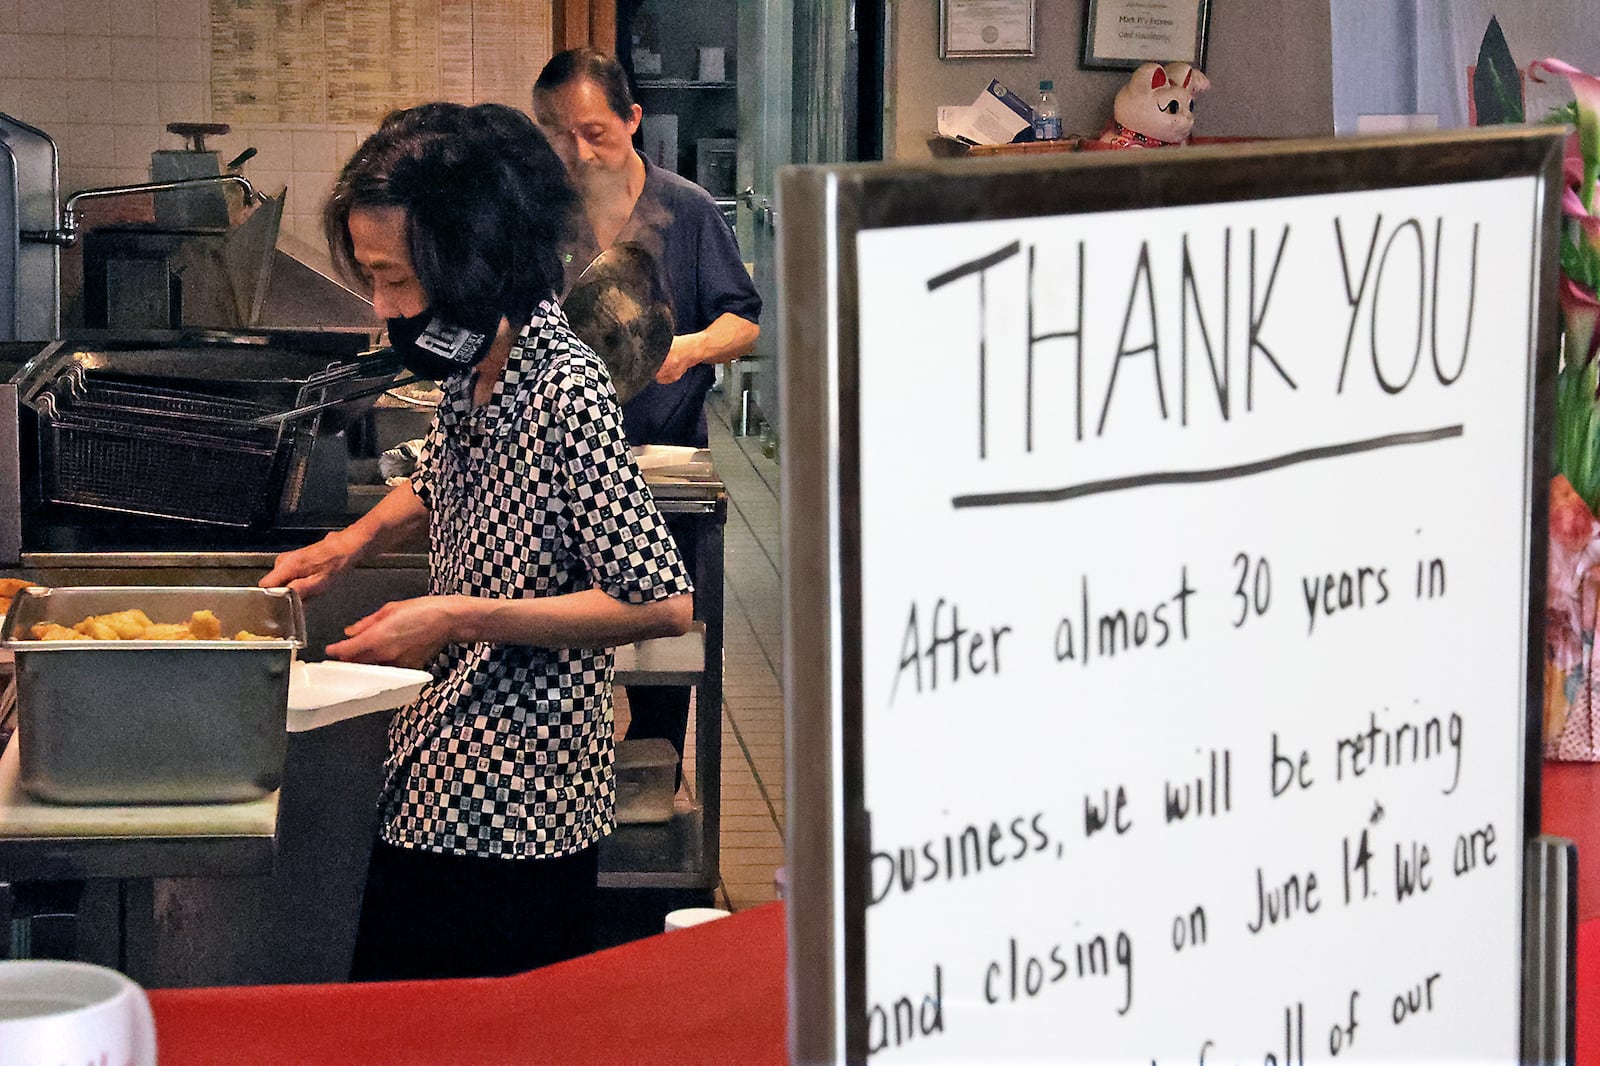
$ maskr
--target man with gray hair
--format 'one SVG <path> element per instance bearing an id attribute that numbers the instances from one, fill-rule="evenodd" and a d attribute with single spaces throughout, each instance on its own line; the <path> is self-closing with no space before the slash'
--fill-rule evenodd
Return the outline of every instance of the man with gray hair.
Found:
<path id="1" fill-rule="evenodd" d="M 536 122 L 566 167 L 582 201 L 570 228 L 565 251 L 568 288 L 595 257 L 618 242 L 638 242 L 654 255 L 663 272 L 676 324 L 672 347 L 654 382 L 623 406 L 624 431 L 632 444 L 708 445 L 704 404 L 715 378 L 713 367 L 749 353 L 755 345 L 762 302 L 742 261 L 736 241 L 714 200 L 699 186 L 650 162 L 631 143 L 643 113 L 633 98 L 625 72 L 615 58 L 589 49 L 572 49 L 554 56 L 541 72 L 532 91 Z M 690 694 L 686 688 L 630 686 L 628 738 L 666 737 L 682 759 Z M 667 521 L 694 572 L 694 538 Z"/>

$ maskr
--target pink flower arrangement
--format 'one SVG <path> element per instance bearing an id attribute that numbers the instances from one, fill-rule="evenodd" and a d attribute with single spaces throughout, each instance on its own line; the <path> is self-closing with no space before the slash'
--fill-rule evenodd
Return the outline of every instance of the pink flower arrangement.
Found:
<path id="1" fill-rule="evenodd" d="M 1565 77 L 1576 100 L 1551 117 L 1575 127 L 1566 142 L 1562 207 L 1565 222 L 1560 238 L 1559 300 L 1563 328 L 1561 365 L 1557 381 L 1554 471 L 1550 494 L 1550 538 L 1547 565 L 1545 736 L 1547 754 L 1557 758 L 1600 760 L 1600 650 L 1596 644 L 1596 609 L 1600 596 L 1600 522 L 1595 517 L 1600 498 L 1600 342 L 1600 188 L 1600 80 L 1557 59 L 1541 59 L 1528 66 L 1528 77 L 1535 83 Z"/>
<path id="2" fill-rule="evenodd" d="M 1558 116 L 1573 120 L 1576 128 L 1567 141 L 1564 167 L 1565 183 L 1561 208 L 1568 221 L 1562 249 L 1561 303 L 1565 330 L 1565 358 L 1570 362 L 1592 363 L 1600 346 L 1600 301 L 1595 297 L 1600 286 L 1600 216 L 1597 212 L 1597 179 L 1600 175 L 1600 78 L 1585 73 L 1561 61 L 1547 58 L 1531 63 L 1528 76 L 1536 81 L 1546 81 L 1545 75 L 1564 75 L 1576 96 L 1569 115 Z"/>
<path id="3" fill-rule="evenodd" d="M 1556 59 L 1541 59 L 1529 65 L 1528 77 L 1535 82 L 1545 82 L 1556 76 L 1564 77 L 1574 91 L 1575 101 L 1552 116 L 1575 126 L 1566 143 L 1562 208 L 1566 223 L 1561 236 L 1559 298 L 1563 322 L 1562 365 L 1557 387 L 1554 464 L 1557 475 L 1564 476 L 1593 512 L 1600 507 L 1600 411 L 1595 402 L 1600 393 L 1600 366 L 1595 358 L 1600 351 L 1600 216 L 1597 212 L 1597 178 L 1600 174 L 1600 80 Z"/>

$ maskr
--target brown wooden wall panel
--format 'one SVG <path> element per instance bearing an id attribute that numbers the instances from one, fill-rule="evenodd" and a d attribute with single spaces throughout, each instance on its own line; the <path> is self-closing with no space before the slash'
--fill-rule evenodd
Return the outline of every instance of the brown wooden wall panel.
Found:
<path id="1" fill-rule="evenodd" d="M 609 54 L 615 51 L 617 28 L 617 0 L 552 0 L 555 51 L 584 46 L 592 47 Z"/>

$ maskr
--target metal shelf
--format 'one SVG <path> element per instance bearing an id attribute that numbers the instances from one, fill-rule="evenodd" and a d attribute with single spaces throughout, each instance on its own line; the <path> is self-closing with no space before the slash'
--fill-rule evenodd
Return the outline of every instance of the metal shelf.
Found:
<path id="1" fill-rule="evenodd" d="M 705 659 L 705 624 L 698 621 L 688 633 L 673 637 L 656 638 L 615 648 L 615 685 L 652 685 L 697 686 L 703 678 Z"/>
<path id="2" fill-rule="evenodd" d="M 706 839 L 703 810 L 698 807 L 687 811 L 675 811 L 668 823 L 625 823 L 601 841 L 599 883 L 601 888 L 706 888 L 715 886 L 715 864 L 709 878 L 704 858 L 704 848 L 717 842 Z"/>
<path id="3" fill-rule="evenodd" d="M 735 88 L 737 83 L 730 81 L 711 82 L 705 81 L 694 81 L 671 79 L 636 80 L 635 85 L 639 90 L 710 90 Z"/>
<path id="4" fill-rule="evenodd" d="M 728 500 L 720 485 L 709 494 L 704 486 L 693 486 L 697 499 L 675 499 L 651 485 L 662 513 L 691 517 L 698 546 L 699 571 L 694 576 L 697 621 L 689 632 L 678 637 L 660 638 L 616 649 L 615 684 L 687 685 L 695 689 L 694 718 L 695 767 L 692 809 L 675 811 L 667 823 L 624 823 L 601 842 L 599 884 L 602 888 L 659 888 L 714 889 L 720 878 L 721 760 L 722 737 L 724 537 Z"/>

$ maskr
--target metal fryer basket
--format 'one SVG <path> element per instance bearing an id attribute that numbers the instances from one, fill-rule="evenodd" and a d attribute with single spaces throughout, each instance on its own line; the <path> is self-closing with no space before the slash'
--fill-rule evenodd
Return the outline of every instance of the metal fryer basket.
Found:
<path id="1" fill-rule="evenodd" d="M 309 456 L 301 426 L 261 427 L 251 421 L 268 409 L 245 401 L 194 394 L 155 386 L 101 381 L 92 373 L 66 374 L 36 400 L 40 428 L 41 490 L 52 502 L 229 526 L 251 526 L 275 518 L 287 479 L 295 463 L 303 464 Z"/>
<path id="2" fill-rule="evenodd" d="M 318 355 L 239 345 L 231 348 L 61 350 L 42 354 L 20 374 L 24 399 L 39 417 L 39 491 L 45 501 L 141 515 L 238 527 L 267 524 L 298 504 L 316 437 L 337 432 L 368 408 L 372 400 L 349 396 L 395 376 L 398 361 L 371 357 L 340 363 Z M 307 405 L 316 407 L 311 413 L 271 423 L 263 418 Z"/>
<path id="3" fill-rule="evenodd" d="M 65 377 L 71 384 L 74 408 L 84 413 L 101 412 L 114 416 L 166 415 L 232 423 L 256 416 L 265 406 L 253 402 L 118 379 L 107 375 L 94 374 L 75 368 Z"/>

